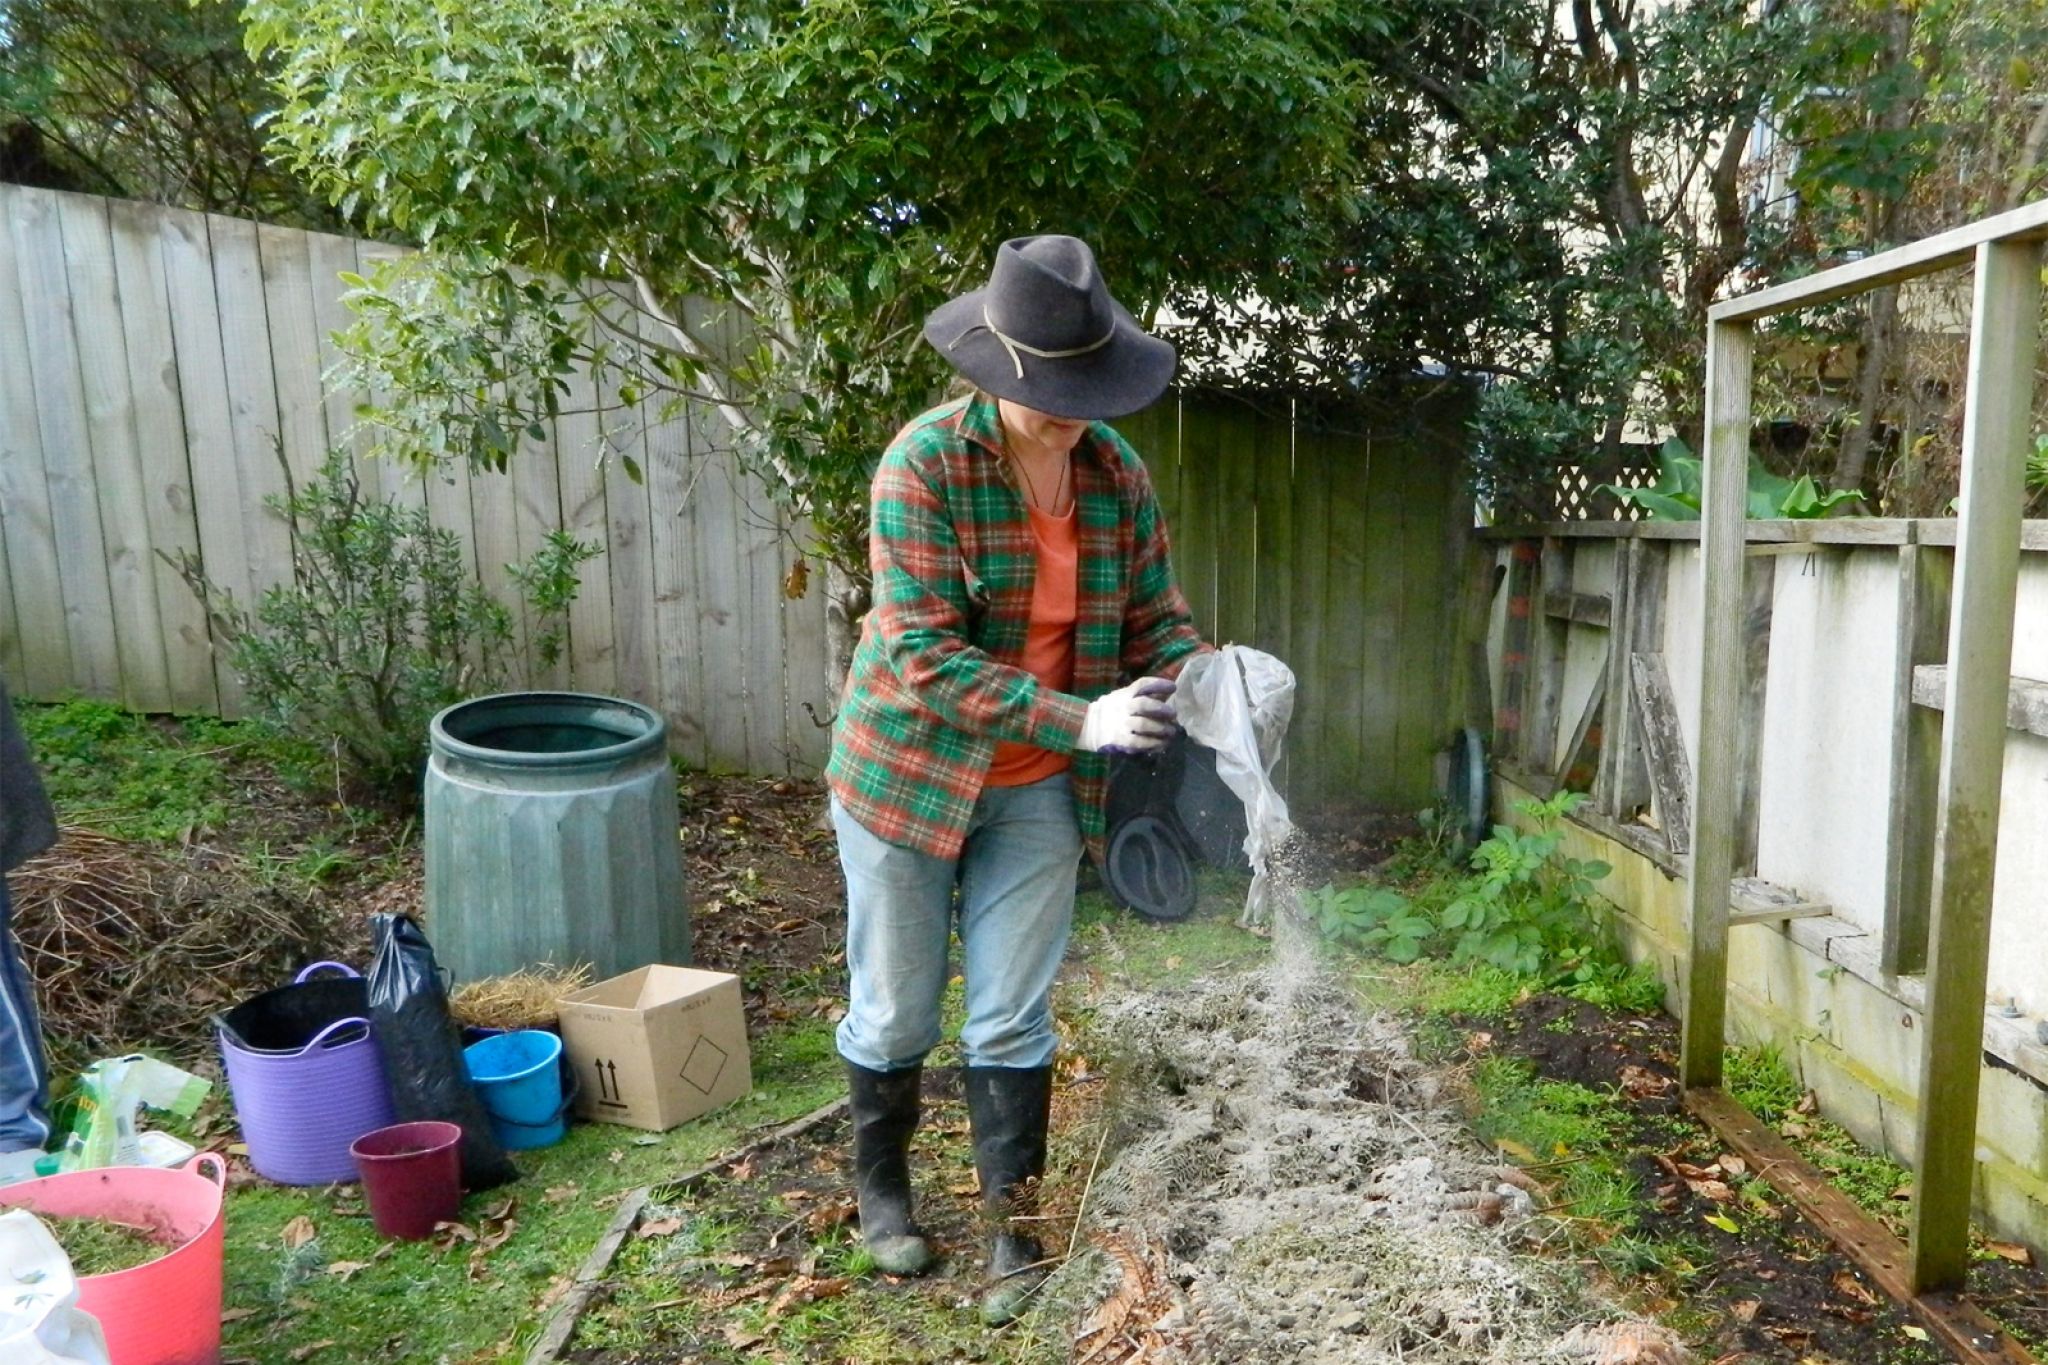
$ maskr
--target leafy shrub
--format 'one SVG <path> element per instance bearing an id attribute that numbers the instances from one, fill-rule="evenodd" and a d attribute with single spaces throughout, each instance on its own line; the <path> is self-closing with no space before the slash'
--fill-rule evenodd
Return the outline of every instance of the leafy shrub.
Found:
<path id="1" fill-rule="evenodd" d="M 454 533 L 431 525 L 423 508 L 364 498 L 347 452 L 330 452 L 313 483 L 265 501 L 291 525 L 292 578 L 266 590 L 253 613 L 208 579 L 190 555 L 178 567 L 205 605 L 258 714 L 287 733 L 332 748 L 352 778 L 383 799 L 405 804 L 416 797 L 427 749 L 428 722 L 436 711 L 463 698 L 531 681 L 532 664 L 513 660 L 514 616 L 468 573 Z M 532 662 L 546 668 L 558 661 L 566 635 L 566 611 L 576 595 L 579 565 L 598 550 L 556 531 L 530 559 L 510 568 L 531 619 Z"/>
<path id="2" fill-rule="evenodd" d="M 1595 884 L 1612 870 L 1602 861 L 1576 859 L 1562 853 L 1561 819 L 1585 799 L 1583 793 L 1561 792 L 1547 800 L 1526 800 L 1517 806 L 1537 827 L 1526 833 L 1502 824 L 1469 855 L 1469 870 L 1436 879 L 1412 896 L 1378 885 L 1322 889 L 1306 899 L 1305 910 L 1325 937 L 1405 964 L 1430 955 L 1472 968 L 1539 979 L 1541 984 L 1610 1010 L 1637 1012 L 1661 1007 L 1663 990 L 1652 973 L 1624 964 L 1601 930 L 1592 905 Z"/>
<path id="3" fill-rule="evenodd" d="M 1597 490 L 1611 493 L 1626 504 L 1636 505 L 1657 520 L 1700 520 L 1703 494 L 1703 464 L 1681 440 L 1672 437 L 1661 447 L 1659 480 L 1651 488 L 1628 488 L 1613 484 L 1601 484 Z M 1752 519 L 1815 519 L 1826 516 L 1837 505 L 1864 497 L 1855 490 L 1822 491 L 1809 474 L 1795 480 L 1776 474 L 1754 460 L 1750 461 L 1745 515 Z"/>

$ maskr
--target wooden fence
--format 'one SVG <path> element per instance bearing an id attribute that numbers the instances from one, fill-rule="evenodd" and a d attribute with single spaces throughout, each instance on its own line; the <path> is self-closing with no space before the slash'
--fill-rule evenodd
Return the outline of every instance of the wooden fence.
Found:
<path id="1" fill-rule="evenodd" d="M 242 701 L 193 595 L 163 556 L 196 555 L 208 576 L 246 602 L 290 572 L 286 526 L 263 502 L 286 487 L 278 447 L 295 478 L 311 473 L 330 444 L 350 444 L 357 396 L 321 383 L 338 358 L 328 335 L 349 321 L 337 272 L 362 270 L 393 247 L 159 207 L 0 185 L 0 669 L 32 698 L 81 693 L 152 711 L 237 712 Z M 1471 514 L 1459 490 L 1463 402 L 1441 387 L 1333 432 L 1218 397 L 1173 399 L 1119 425 L 1149 460 L 1176 539 L 1176 561 L 1205 634 L 1265 647 L 1293 665 L 1302 680 L 1292 738 L 1291 795 L 1417 809 L 1429 799 L 1433 754 L 1449 730 L 1454 601 Z M 569 658 L 545 683 L 636 697 L 668 715 L 679 755 L 700 765 L 766 773 L 814 769 L 825 753 L 824 610 L 819 587 L 793 601 L 781 593 L 798 536 L 736 464 L 721 417 L 696 408 L 669 422 L 586 389 L 566 406 L 604 409 L 560 418 L 544 451 L 522 450 L 505 476 L 454 469 L 424 482 L 362 460 L 368 491 L 423 502 L 433 522 L 455 532 L 484 583 L 510 595 L 506 569 L 559 526 L 601 546 L 571 614 Z M 607 453 L 632 454 L 647 476 L 637 485 Z"/>

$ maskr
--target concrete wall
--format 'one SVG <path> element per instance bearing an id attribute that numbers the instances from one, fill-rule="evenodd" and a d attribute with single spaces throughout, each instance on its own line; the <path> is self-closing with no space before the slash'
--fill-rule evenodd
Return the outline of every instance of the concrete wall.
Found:
<path id="1" fill-rule="evenodd" d="M 1829 545 L 1776 558 L 1773 619 L 1764 707 L 1757 875 L 1833 907 L 1829 916 L 1729 930 L 1729 1041 L 1777 1046 L 1831 1116 L 1867 1144 L 1910 1163 L 1914 1147 L 1923 980 L 1882 973 L 1877 956 L 1885 909 L 1899 571 L 1896 545 Z M 1980 1217 L 1998 1234 L 2048 1247 L 2048 1052 L 2036 1030 L 2048 1014 L 2048 740 L 2014 729 L 2008 736 L 1986 1023 L 1977 1192 Z M 1683 861 L 1639 852 L 1596 818 L 1568 825 L 1568 852 L 1609 862 L 1616 869 L 1602 887 L 1631 956 L 1654 963 L 1676 1002 L 1688 926 Z M 1695 544 L 1658 546 L 1669 558 L 1662 642 L 1689 754 L 1696 753 L 1700 623 L 1699 555 Z M 2023 560 L 2014 675 L 2048 680 L 2048 552 L 2032 551 Z M 1572 684 L 1605 657 L 1604 633 L 1575 627 L 1567 659 L 1566 727 L 1586 692 Z M 1496 779 L 1500 816 L 1508 818 L 1537 781 L 1508 771 Z M 1579 554 L 1597 545 L 1588 575 L 1612 574 L 1612 541 L 1581 541 Z"/>

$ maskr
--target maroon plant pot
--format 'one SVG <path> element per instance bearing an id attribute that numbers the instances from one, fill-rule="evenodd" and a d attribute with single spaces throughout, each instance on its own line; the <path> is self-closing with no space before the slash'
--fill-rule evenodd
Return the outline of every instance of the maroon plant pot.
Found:
<path id="1" fill-rule="evenodd" d="M 432 1235 L 437 1223 L 457 1220 L 462 1196 L 460 1151 L 461 1127 L 448 1122 L 416 1121 L 383 1127 L 357 1138 L 349 1149 L 360 1174 L 374 1225 L 380 1235 L 403 1240 L 422 1240 Z"/>

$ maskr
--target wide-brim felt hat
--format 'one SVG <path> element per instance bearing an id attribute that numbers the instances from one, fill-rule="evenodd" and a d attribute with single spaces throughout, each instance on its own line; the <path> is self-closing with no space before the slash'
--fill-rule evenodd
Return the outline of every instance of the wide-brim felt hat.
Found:
<path id="1" fill-rule="evenodd" d="M 922 334 L 957 371 L 988 393 L 1053 416 L 1076 420 L 1110 419 L 1139 411 L 1158 399 L 1172 380 L 1177 358 L 1172 344 L 1146 333 L 1109 292 L 1089 246 L 1075 237 L 1049 235 L 1013 238 L 1000 245 L 988 284 L 948 301 L 927 318 Z"/>

